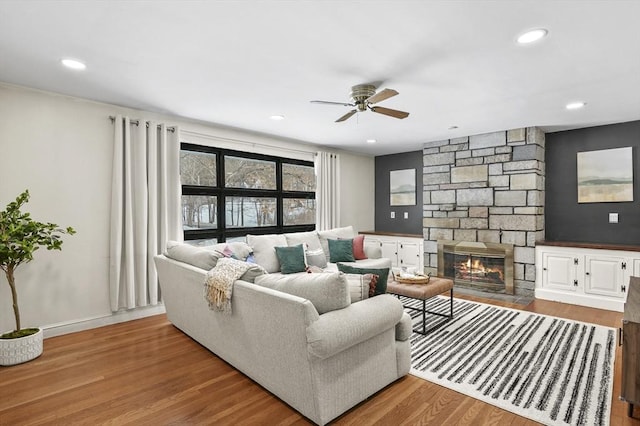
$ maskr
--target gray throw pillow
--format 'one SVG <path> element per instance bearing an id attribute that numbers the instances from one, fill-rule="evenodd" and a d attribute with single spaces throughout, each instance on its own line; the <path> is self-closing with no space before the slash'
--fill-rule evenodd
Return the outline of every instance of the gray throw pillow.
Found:
<path id="1" fill-rule="evenodd" d="M 304 273 L 292 275 L 277 275 L 269 274 L 260 276 L 255 279 L 255 284 L 270 288 L 279 291 L 298 296 L 308 300 L 312 303 L 320 315 L 321 314 L 335 310 L 342 309 L 350 305 L 350 295 L 348 282 L 344 274 L 338 273 Z"/>

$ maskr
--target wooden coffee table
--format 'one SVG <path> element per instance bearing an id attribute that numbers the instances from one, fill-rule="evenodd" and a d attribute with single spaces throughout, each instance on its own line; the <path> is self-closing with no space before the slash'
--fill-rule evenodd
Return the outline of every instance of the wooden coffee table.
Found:
<path id="1" fill-rule="evenodd" d="M 403 296 L 414 299 L 422 300 L 422 309 L 404 305 L 404 307 L 422 312 L 422 330 L 413 329 L 414 332 L 425 335 L 430 330 L 426 330 L 426 313 L 442 316 L 451 319 L 453 318 L 453 281 L 447 278 L 431 277 L 427 284 L 408 284 L 391 281 L 387 283 L 387 293 L 393 294 L 399 297 Z M 426 300 L 436 296 L 449 290 L 450 298 L 450 311 L 448 315 L 446 314 L 426 310 Z"/>

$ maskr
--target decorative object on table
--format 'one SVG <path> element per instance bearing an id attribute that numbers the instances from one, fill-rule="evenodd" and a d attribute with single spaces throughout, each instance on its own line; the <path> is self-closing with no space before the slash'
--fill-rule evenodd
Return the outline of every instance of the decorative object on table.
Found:
<path id="1" fill-rule="evenodd" d="M 400 283 L 411 284 L 428 284 L 431 277 L 430 273 L 426 275 L 417 273 L 409 273 L 401 272 L 397 273 L 393 272 L 393 280 Z"/>
<path id="2" fill-rule="evenodd" d="M 620 148 L 583 152 L 577 152 L 578 203 L 611 202 L 624 202 L 633 201 L 633 147 Z"/>
<path id="3" fill-rule="evenodd" d="M 13 365 L 32 360 L 40 355 L 43 347 L 42 330 L 38 328 L 22 328 L 15 281 L 15 271 L 17 267 L 32 260 L 34 251 L 42 247 L 52 250 L 61 250 L 62 244 L 61 235 L 66 234 L 72 235 L 76 231 L 70 227 L 64 229 L 55 224 L 35 221 L 31 218 L 29 213 L 24 213 L 20 209 L 29 199 L 29 193 L 26 189 L 14 202 L 9 203 L 4 211 L 0 212 L 0 267 L 5 273 L 11 291 L 16 330 L 0 335 L 0 365 Z"/>
<path id="4" fill-rule="evenodd" d="M 403 170 L 394 170 L 390 171 L 390 206 L 399 206 L 416 205 L 416 169 L 405 169 Z"/>
<path id="5" fill-rule="evenodd" d="M 608 425 L 610 419 L 616 346 L 616 331 L 612 328 L 555 317 L 458 299 L 454 299 L 455 319 L 451 321 L 438 316 L 427 315 L 427 326 L 431 331 L 424 335 L 414 334 L 411 339 L 411 374 L 546 425 L 586 424 L 593 425 Z M 449 308 L 449 298 L 438 296 L 427 301 L 427 309 L 445 314 Z M 408 310 L 415 327 L 422 321 L 420 313 Z M 404 304 L 419 307 L 419 301 L 407 299 Z"/>

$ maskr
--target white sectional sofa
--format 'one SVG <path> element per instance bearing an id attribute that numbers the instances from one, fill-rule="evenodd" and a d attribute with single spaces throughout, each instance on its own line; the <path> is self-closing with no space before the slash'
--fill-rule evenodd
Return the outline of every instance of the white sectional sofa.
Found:
<path id="1" fill-rule="evenodd" d="M 162 294 L 169 320 L 179 329 L 258 383 L 315 423 L 324 425 L 381 389 L 409 372 L 411 321 L 397 298 L 384 294 L 351 303 L 347 292 L 346 304 L 343 295 L 339 307 L 319 314 L 312 300 L 242 280 L 235 280 L 231 302 L 232 314 L 212 311 L 203 295 L 203 291 L 207 270 L 161 255 L 155 258 Z M 290 282 L 302 285 L 312 275 L 315 280 L 330 281 L 332 286 L 338 285 L 344 291 L 345 273 L 331 272 L 326 274 L 299 274 L 295 277 L 287 277 Z"/>

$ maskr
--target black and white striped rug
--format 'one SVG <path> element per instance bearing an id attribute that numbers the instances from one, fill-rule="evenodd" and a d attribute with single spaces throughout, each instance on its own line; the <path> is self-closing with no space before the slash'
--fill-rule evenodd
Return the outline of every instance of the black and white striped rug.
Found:
<path id="1" fill-rule="evenodd" d="M 615 329 L 586 323 L 458 299 L 454 299 L 454 316 L 452 320 L 427 313 L 427 330 L 434 328 L 424 336 L 413 332 L 411 339 L 411 374 L 547 425 L 609 425 L 616 340 Z M 427 310 L 449 313 L 449 297 L 438 296 L 427 301 Z M 421 313 L 406 309 L 413 319 L 414 329 L 421 325 Z M 403 298 L 404 305 L 421 307 L 421 301 Z"/>

